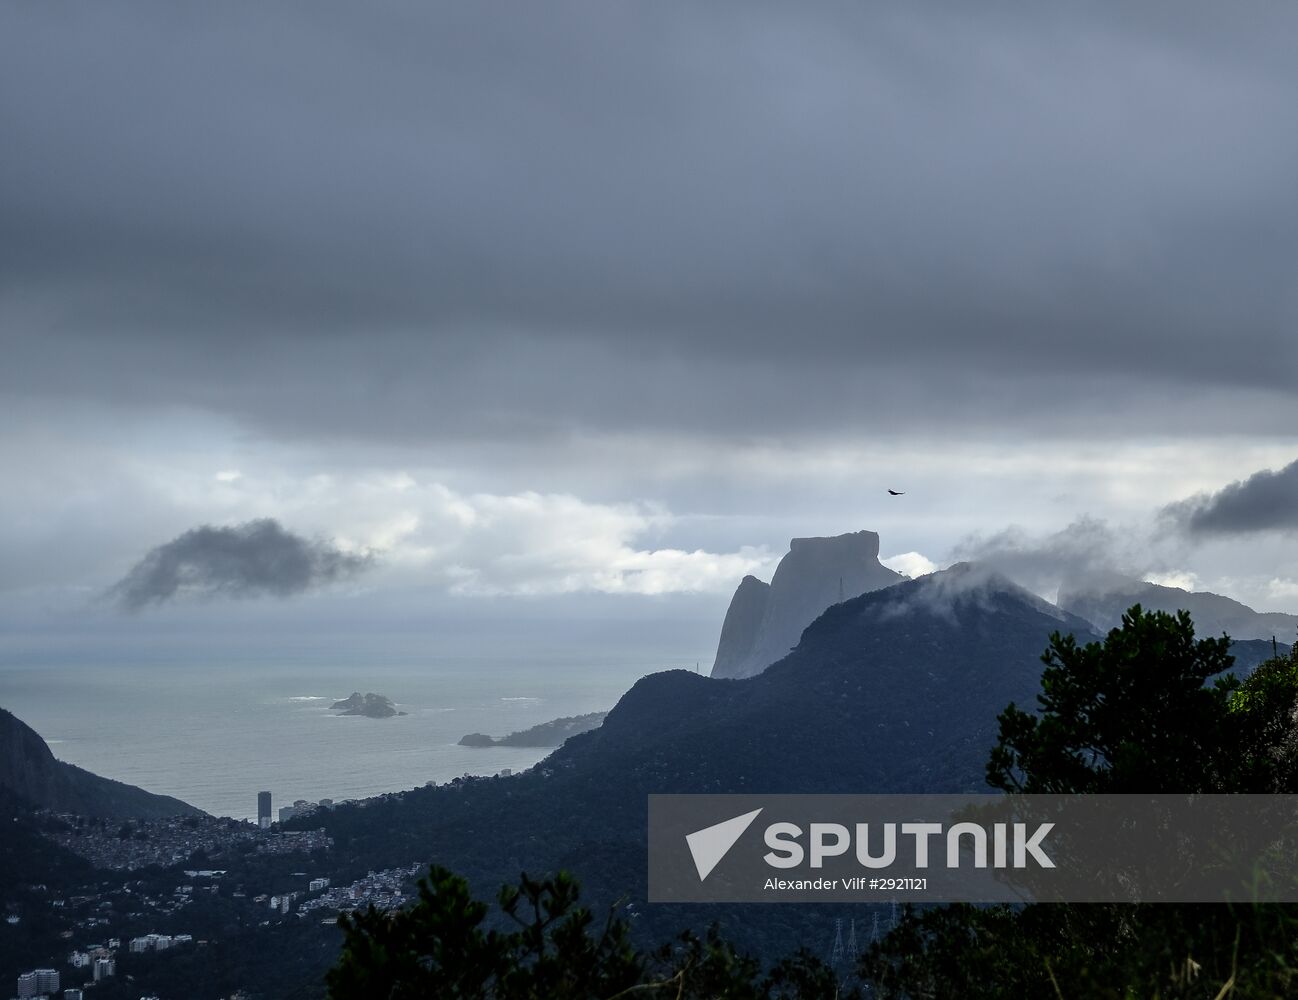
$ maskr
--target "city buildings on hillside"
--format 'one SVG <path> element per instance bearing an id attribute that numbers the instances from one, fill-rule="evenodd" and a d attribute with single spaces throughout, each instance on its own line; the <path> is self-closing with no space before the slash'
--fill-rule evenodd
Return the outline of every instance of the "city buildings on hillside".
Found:
<path id="1" fill-rule="evenodd" d="M 21 1000 L 57 993 L 60 985 L 60 973 L 55 969 L 43 968 L 20 974 L 17 978 L 17 997 Z"/>

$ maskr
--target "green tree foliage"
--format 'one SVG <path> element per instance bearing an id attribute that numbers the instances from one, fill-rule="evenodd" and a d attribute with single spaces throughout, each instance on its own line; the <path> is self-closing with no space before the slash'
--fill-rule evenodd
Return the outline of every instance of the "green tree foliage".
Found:
<path id="1" fill-rule="evenodd" d="M 800 952 L 765 974 L 759 961 L 741 955 L 712 928 L 703 939 L 688 933 L 648 954 L 632 946 L 628 924 L 613 911 L 598 924 L 590 910 L 580 905 L 577 882 L 564 873 L 540 882 L 523 875 L 518 886 L 503 887 L 498 898 L 502 926 L 492 926 L 490 907 L 472 898 L 466 880 L 436 866 L 420 884 L 416 905 L 389 915 L 372 910 L 339 918 L 346 935 L 341 958 L 326 978 L 331 1000 L 581 1000 L 611 1000 L 638 997 L 678 1000 L 802 1000 L 858 997 L 856 991 L 843 991 L 831 969 L 806 952 Z"/>
<path id="2" fill-rule="evenodd" d="M 1233 694 L 1228 706 L 1229 717 L 1243 735 L 1239 751 L 1261 790 L 1291 793 L 1298 792 L 1298 642 L 1294 642 L 1287 655 L 1278 655 L 1258 666 Z"/>
<path id="3" fill-rule="evenodd" d="M 1039 715 L 1010 706 L 999 716 L 1000 734 L 986 769 L 990 785 L 1014 793 L 1295 792 L 1298 754 L 1298 647 L 1259 666 L 1244 682 L 1221 674 L 1232 666 L 1228 638 L 1196 640 L 1189 614 L 1146 613 L 1136 605 L 1103 642 L 1079 646 L 1071 636 L 1053 635 L 1045 653 Z M 1199 998 L 1214 1000 L 1291 996 L 1298 990 L 1298 913 L 1293 906 L 1135 906 L 1038 904 L 1021 907 L 949 906 L 905 913 L 897 929 L 865 956 L 862 970 L 880 998 L 964 997 Z"/>
<path id="4" fill-rule="evenodd" d="M 1250 759 L 1242 757 L 1243 729 L 1227 710 L 1239 683 L 1232 674 L 1209 681 L 1233 666 L 1228 637 L 1196 640 L 1189 613 L 1145 612 L 1137 605 L 1123 616 L 1121 627 L 1111 631 L 1105 641 L 1079 645 L 1073 636 L 1054 633 L 1044 655 L 1039 714 L 1031 714 L 1012 704 L 999 716 L 1000 735 L 987 766 L 988 783 L 1002 790 L 1027 793 L 1127 793 L 1167 791 L 1262 791 L 1266 777 L 1254 774 Z"/>

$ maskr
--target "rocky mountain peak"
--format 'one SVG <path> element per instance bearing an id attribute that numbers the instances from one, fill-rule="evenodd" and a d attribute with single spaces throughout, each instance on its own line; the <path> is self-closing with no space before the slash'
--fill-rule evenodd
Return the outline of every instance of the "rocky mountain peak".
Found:
<path id="1" fill-rule="evenodd" d="M 711 676 L 723 678 L 751 677 L 788 653 L 798 641 L 804 629 L 832 605 L 900 581 L 903 577 L 878 562 L 880 539 L 876 532 L 863 530 L 837 536 L 794 538 L 768 585 L 750 576 L 740 582 L 725 619 Z"/>

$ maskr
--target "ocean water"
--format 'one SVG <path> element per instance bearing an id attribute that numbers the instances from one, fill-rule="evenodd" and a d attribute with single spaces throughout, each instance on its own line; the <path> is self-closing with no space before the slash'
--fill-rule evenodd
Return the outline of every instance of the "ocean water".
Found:
<path id="1" fill-rule="evenodd" d="M 550 752 L 539 749 L 459 747 L 456 741 L 471 731 L 501 736 L 554 718 L 609 709 L 639 677 L 663 668 L 661 660 L 559 658 L 548 660 L 523 660 L 451 658 L 408 663 L 320 664 L 249 662 L 177 666 L 162 661 L 142 664 L 7 664 L 0 667 L 0 704 L 34 728 L 49 744 L 56 757 L 109 777 L 180 798 L 216 815 L 255 818 L 257 791 L 271 790 L 274 810 L 297 799 L 358 798 L 473 774 L 526 769 Z M 383 720 L 338 716 L 327 706 L 356 690 L 388 695 L 406 715 Z"/>

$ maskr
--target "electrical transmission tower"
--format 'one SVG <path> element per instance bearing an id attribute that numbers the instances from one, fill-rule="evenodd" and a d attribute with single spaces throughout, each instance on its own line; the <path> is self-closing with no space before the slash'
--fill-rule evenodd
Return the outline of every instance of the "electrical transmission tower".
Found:
<path id="1" fill-rule="evenodd" d="M 835 919 L 835 937 L 831 952 L 829 963 L 832 967 L 836 967 L 842 963 L 844 956 L 844 946 L 842 934 L 842 919 Z"/>

